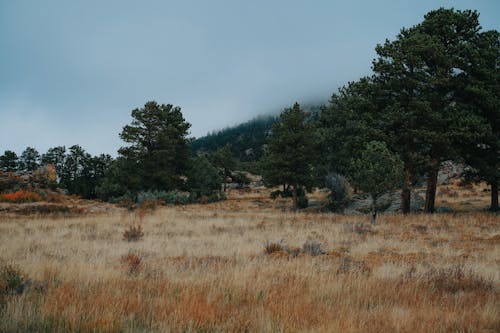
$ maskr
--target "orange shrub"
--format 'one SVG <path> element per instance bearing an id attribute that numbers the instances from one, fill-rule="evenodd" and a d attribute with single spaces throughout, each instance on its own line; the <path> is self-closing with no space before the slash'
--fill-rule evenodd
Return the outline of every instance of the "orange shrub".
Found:
<path id="1" fill-rule="evenodd" d="M 42 201 L 42 197 L 37 193 L 31 191 L 19 190 L 18 191 L 11 193 L 0 194 L 0 201 L 12 203 L 20 203 L 33 202 Z"/>

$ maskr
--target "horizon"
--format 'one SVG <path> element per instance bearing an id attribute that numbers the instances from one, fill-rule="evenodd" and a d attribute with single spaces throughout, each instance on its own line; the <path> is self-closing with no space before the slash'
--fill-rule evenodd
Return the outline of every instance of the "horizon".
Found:
<path id="1" fill-rule="evenodd" d="M 194 1 L 165 3 L 157 1 L 138 4 L 126 1 L 71 3 L 56 1 L 42 4 L 34 1 L 0 2 L 0 70 L 3 74 L 0 80 L 0 154 L 9 149 L 19 154 L 29 145 L 43 154 L 50 147 L 79 145 L 93 155 L 104 153 L 116 156 L 118 147 L 125 145 L 119 137 L 122 127 L 131 122 L 131 110 L 142 107 L 149 100 L 181 107 L 185 119 L 192 125 L 190 136 L 198 138 L 258 117 L 278 112 L 296 102 L 306 105 L 325 103 L 339 87 L 371 73 L 371 62 L 375 55 L 375 45 L 395 37 L 402 27 L 409 27 L 422 21 L 424 14 L 440 7 L 478 10 L 483 30 L 500 29 L 495 13 L 499 12 L 500 4 L 493 1 L 393 1 L 381 3 L 319 1 L 313 6 L 301 1 L 253 2 L 216 1 L 208 3 Z"/>

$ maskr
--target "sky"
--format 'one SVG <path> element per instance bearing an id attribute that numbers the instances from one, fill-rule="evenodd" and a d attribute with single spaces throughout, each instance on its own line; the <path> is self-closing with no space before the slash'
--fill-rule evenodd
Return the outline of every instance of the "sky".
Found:
<path id="1" fill-rule="evenodd" d="M 500 1 L 360 0 L 341 1 L 329 0 L 202 0 L 162 1 L 94 0 L 76 1 L 0 0 L 0 151 L 13 150 L 19 154 L 28 146 L 34 147 L 42 153 L 54 146 L 79 144 L 91 154 L 108 153 L 115 156 L 118 148 L 125 144 L 118 138 L 122 128 L 131 121 L 131 110 L 142 106 L 149 101 L 180 106 L 186 120 L 192 124 L 190 136 L 199 137 L 209 132 L 246 121 L 258 115 L 276 112 L 295 103 L 324 103 L 341 86 L 371 73 L 371 62 L 375 57 L 375 45 L 395 37 L 402 27 L 408 27 L 421 22 L 425 13 L 440 7 L 479 10 L 482 28 L 500 30 Z"/>

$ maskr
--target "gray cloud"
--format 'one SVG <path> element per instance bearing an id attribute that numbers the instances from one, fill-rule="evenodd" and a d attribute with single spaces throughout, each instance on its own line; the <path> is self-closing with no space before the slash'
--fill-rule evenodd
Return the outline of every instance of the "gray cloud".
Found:
<path id="1" fill-rule="evenodd" d="M 375 45 L 395 36 L 401 27 L 418 23 L 426 12 L 440 6 L 479 9 L 483 27 L 498 29 L 498 21 L 495 16 L 500 6 L 493 1 L 387 1 L 383 2 L 355 1 L 142 1 L 1 1 L 0 7 L 0 151 L 11 149 L 21 152 L 28 144 L 44 152 L 50 146 L 79 144 L 93 154 L 104 152 L 114 154 L 121 144 L 118 134 L 123 126 L 130 121 L 130 111 L 150 100 L 181 106 L 195 136 L 248 119 L 255 115 L 278 110 L 296 101 L 327 100 L 339 86 L 369 73 Z"/>

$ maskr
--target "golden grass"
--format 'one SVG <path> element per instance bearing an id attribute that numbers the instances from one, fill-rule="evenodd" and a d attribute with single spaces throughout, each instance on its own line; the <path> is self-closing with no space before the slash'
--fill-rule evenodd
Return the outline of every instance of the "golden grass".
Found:
<path id="1" fill-rule="evenodd" d="M 257 210 L 255 200 L 267 200 L 258 194 L 243 202 L 242 195 L 222 203 L 163 208 L 144 216 L 126 212 L 80 217 L 40 217 L 0 218 L 0 257 L 7 264 L 14 264 L 32 279 L 46 283 L 44 290 L 29 289 L 20 295 L 8 295 L 0 315 L 0 331 L 9 331 L 202 332 L 298 332 L 499 332 L 500 328 L 500 225 L 498 216 L 482 213 L 399 216 L 381 214 L 379 227 L 370 228 L 367 217 L 326 214 L 294 214 L 271 208 Z M 283 251 L 266 254 L 263 247 L 267 241 L 298 249 L 307 241 L 319 242 L 326 253 L 315 257 L 302 253 L 292 256 Z M 129 226 L 141 222 L 144 237 L 136 242 L 123 241 L 123 233 Z"/>

